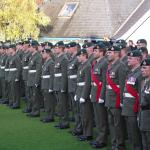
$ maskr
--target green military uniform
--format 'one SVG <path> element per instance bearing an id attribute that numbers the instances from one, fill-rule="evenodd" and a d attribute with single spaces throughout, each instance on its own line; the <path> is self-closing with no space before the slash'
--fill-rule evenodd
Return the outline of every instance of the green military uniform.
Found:
<path id="1" fill-rule="evenodd" d="M 5 55 L 4 53 L 1 57 L 0 64 L 0 77 L 1 81 L 2 95 L 2 101 L 0 102 L 5 103 L 6 97 L 6 91 L 5 93 L 6 89 L 5 86 L 6 88 L 5 75 L 5 65 L 7 57 L 6 53 Z"/>
<path id="2" fill-rule="evenodd" d="M 149 150 L 150 148 L 150 76 L 148 77 L 143 80 L 143 84 L 141 90 L 141 95 L 140 106 L 140 110 L 139 125 L 142 137 L 142 140 L 143 150 Z M 150 66 L 150 58 L 148 58 L 144 60 L 141 64 L 141 66 Z"/>
<path id="3" fill-rule="evenodd" d="M 121 115 L 121 112 L 120 101 L 122 101 L 123 96 L 123 92 L 125 81 L 126 73 L 125 66 L 120 60 L 116 60 L 113 64 L 109 64 L 106 77 L 106 93 L 105 106 L 107 107 L 108 111 L 108 116 L 109 124 L 111 139 L 112 146 L 112 150 L 118 149 L 120 150 L 124 150 L 125 148 L 125 143 L 124 134 L 123 129 L 124 131 L 123 124 L 123 119 Z M 116 47 L 113 47 L 109 50 L 112 51 L 118 51 L 120 50 Z M 109 77 L 113 83 L 111 87 L 107 77 L 108 75 Z M 113 89 L 113 85 L 115 85 L 116 86 L 115 89 Z M 116 88 L 117 86 L 118 91 L 115 93 Z"/>
<path id="4" fill-rule="evenodd" d="M 31 52 L 27 51 L 29 52 L 24 53 L 24 55 L 22 59 L 22 78 L 24 82 L 25 88 L 25 96 L 27 103 L 27 105 L 30 103 L 28 103 L 29 99 L 29 87 L 27 85 L 27 80 L 29 67 L 29 63 L 31 56 Z M 23 111 L 26 113 L 30 112 L 32 110 L 28 109 L 29 107 L 29 106 L 26 106 L 25 110 Z"/>
<path id="5" fill-rule="evenodd" d="M 11 90 L 10 94 L 11 92 L 11 98 L 13 98 L 9 100 L 9 104 L 13 109 L 21 107 L 20 106 L 20 85 L 21 69 L 21 61 L 19 57 L 15 54 L 16 55 L 11 56 L 11 58 L 9 62 L 9 68 L 8 81 L 10 81 Z"/>
<path id="6" fill-rule="evenodd" d="M 41 75 L 42 63 L 42 59 L 41 55 L 37 52 L 34 53 L 34 55 L 33 53 L 29 62 L 29 67 L 27 81 L 27 85 L 29 88 L 29 100 L 27 105 L 29 110 L 31 110 L 31 113 L 27 115 L 34 117 L 39 116 L 40 112 L 40 87 Z"/>
<path id="7" fill-rule="evenodd" d="M 68 63 L 68 72 L 67 70 L 68 78 L 68 94 L 72 104 L 72 110 L 74 114 L 75 122 L 74 132 L 78 132 L 77 131 L 80 127 L 81 124 L 79 122 L 78 110 L 77 112 L 78 105 L 79 103 L 74 100 L 75 93 L 77 85 L 77 76 L 78 64 L 79 64 L 76 56 L 74 54 L 70 59 Z"/>
<path id="8" fill-rule="evenodd" d="M 54 62 L 52 58 L 49 58 L 49 59 L 45 61 L 42 67 L 42 71 L 41 88 L 43 93 L 44 101 L 44 106 L 46 114 L 45 115 L 42 119 L 43 122 L 49 122 L 54 121 L 54 116 L 55 104 L 55 100 L 53 90 L 53 82 L 54 76 L 53 78 L 54 73 L 53 75 L 54 69 Z"/>
<path id="9" fill-rule="evenodd" d="M 92 138 L 93 134 L 93 114 L 92 103 L 90 101 L 90 97 L 91 83 L 91 79 L 90 75 L 91 71 L 91 64 L 90 64 L 87 59 L 86 62 L 80 64 L 79 69 L 78 67 L 77 80 L 76 98 L 76 99 L 80 104 L 81 117 L 83 132 L 83 136 L 80 136 L 80 140 L 82 141 L 86 140 L 90 140 Z M 82 49 L 84 50 L 80 50 L 78 54 L 79 55 L 83 53 L 86 53 L 86 50 Z"/>
<path id="10" fill-rule="evenodd" d="M 11 87 L 10 89 L 11 85 L 10 87 L 10 81 L 8 80 L 9 70 L 9 63 L 11 59 L 12 56 L 10 55 L 8 55 L 5 63 L 5 80 L 6 84 L 5 82 L 6 92 L 5 90 L 6 96 L 6 103 L 8 103 L 7 100 L 8 102 L 11 98 Z M 9 105 L 10 105 L 10 104 L 9 103 Z"/>
<path id="11" fill-rule="evenodd" d="M 129 141 L 131 145 L 132 149 L 136 150 L 140 150 L 142 149 L 141 138 L 140 132 L 138 126 L 137 118 L 138 112 L 138 110 L 135 110 L 135 105 L 137 100 L 135 99 L 137 98 L 132 95 L 132 90 L 129 91 L 127 84 L 130 86 L 132 86 L 133 89 L 136 90 L 136 91 L 139 95 L 141 90 L 141 85 L 140 87 L 142 77 L 141 74 L 140 67 L 138 67 L 133 70 L 130 70 L 130 71 L 127 76 L 126 80 L 126 84 L 124 89 L 124 93 L 122 111 L 122 115 L 125 116 L 126 126 L 127 128 Z M 132 56 L 133 58 L 134 56 L 135 51 L 131 52 Z"/>
<path id="12" fill-rule="evenodd" d="M 68 60 L 65 54 L 59 54 L 56 58 L 54 64 L 54 90 L 56 93 L 58 102 L 57 106 L 59 118 L 59 122 L 58 127 L 63 128 L 61 129 L 65 128 L 68 128 L 69 126 L 69 117 L 68 119 L 69 115 L 69 104 L 67 92 L 68 87 L 67 78 L 67 70 Z"/>
<path id="13" fill-rule="evenodd" d="M 96 79 L 94 79 L 93 75 L 91 75 L 92 80 L 91 85 L 92 85 L 91 90 L 91 101 L 93 105 L 94 110 L 95 122 L 96 122 L 97 134 L 95 146 L 96 147 L 100 146 L 99 147 L 103 144 L 103 145 L 105 144 L 106 145 L 107 144 L 108 126 L 107 111 L 105 105 L 104 107 L 105 101 L 105 94 L 106 88 L 105 84 L 106 80 L 106 72 L 108 64 L 108 63 L 105 57 L 104 57 L 99 60 L 97 58 L 97 60 L 93 62 L 91 74 L 94 74 L 95 78 L 96 76 Z M 102 86 L 100 91 L 98 91 L 98 87 L 100 82 L 101 82 Z M 96 95 L 99 93 L 99 96 Z M 98 84 L 97 82 L 98 80 Z"/>

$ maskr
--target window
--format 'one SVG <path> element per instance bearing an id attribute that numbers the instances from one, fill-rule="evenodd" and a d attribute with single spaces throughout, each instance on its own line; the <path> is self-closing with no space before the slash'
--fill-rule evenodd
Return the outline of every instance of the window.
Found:
<path id="1" fill-rule="evenodd" d="M 70 18 L 73 14 L 77 8 L 79 3 L 80 2 L 69 2 L 65 3 L 65 4 L 58 15 L 58 17 L 65 17 Z"/>

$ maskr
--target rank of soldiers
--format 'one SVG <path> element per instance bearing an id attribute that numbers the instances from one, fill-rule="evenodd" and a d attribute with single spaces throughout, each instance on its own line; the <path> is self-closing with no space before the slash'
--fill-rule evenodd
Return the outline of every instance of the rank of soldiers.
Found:
<path id="1" fill-rule="evenodd" d="M 0 103 L 5 104 L 12 109 L 16 109 L 20 108 L 20 102 L 22 98 L 25 102 L 25 107 L 22 111 L 29 117 L 40 117 L 40 121 L 47 123 L 54 122 L 57 116 L 59 119 L 55 127 L 59 129 L 65 129 L 70 128 L 70 121 L 73 121 L 74 127 L 68 131 L 80 141 L 88 141 L 92 148 L 102 148 L 108 146 L 108 136 L 110 136 L 112 150 L 125 150 L 127 143 L 131 150 L 150 150 L 150 57 L 148 56 L 147 43 L 145 39 L 141 39 L 137 41 L 136 47 L 131 44 L 127 45 L 126 41 L 122 40 L 106 41 L 85 41 L 83 45 L 81 45 L 75 42 L 71 42 L 66 44 L 62 41 L 55 43 L 55 45 L 49 42 L 39 43 L 35 40 L 28 41 L 23 41 L 13 44 L 6 42 L 0 42 Z M 44 110 L 44 115 L 40 115 L 40 110 Z M 93 130 L 93 128 L 96 128 L 96 136 Z"/>

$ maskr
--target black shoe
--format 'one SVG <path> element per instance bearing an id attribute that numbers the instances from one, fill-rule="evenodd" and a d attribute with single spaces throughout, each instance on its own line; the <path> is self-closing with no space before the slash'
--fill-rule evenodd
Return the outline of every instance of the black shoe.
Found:
<path id="1" fill-rule="evenodd" d="M 58 128 L 63 129 L 67 129 L 71 127 L 68 125 L 60 125 L 60 127 Z"/>
<path id="2" fill-rule="evenodd" d="M 15 109 L 19 109 L 21 107 L 19 106 L 13 106 L 10 108 Z"/>
<path id="3" fill-rule="evenodd" d="M 96 141 L 90 141 L 89 144 L 92 145 L 96 144 L 98 142 Z"/>
<path id="4" fill-rule="evenodd" d="M 43 119 L 41 120 L 43 123 L 47 123 L 54 122 L 54 119 Z"/>
<path id="5" fill-rule="evenodd" d="M 55 128 L 60 128 L 60 124 L 55 124 L 57 125 L 54 125 Z"/>
<path id="6" fill-rule="evenodd" d="M 83 136 L 79 136 L 79 140 L 82 141 L 89 141 L 93 139 L 93 137 L 91 136 L 85 136 L 81 135 Z"/>
<path id="7" fill-rule="evenodd" d="M 26 113 L 30 113 L 31 111 L 31 109 L 25 109 L 21 112 Z"/>
<path id="8" fill-rule="evenodd" d="M 103 148 L 107 146 L 107 144 L 105 143 L 100 143 L 96 142 L 96 143 L 92 145 L 92 148 Z"/>
<path id="9" fill-rule="evenodd" d="M 74 136 L 79 136 L 83 134 L 82 132 L 79 132 L 74 129 L 75 130 L 71 130 L 68 132 Z"/>
<path id="10" fill-rule="evenodd" d="M 27 116 L 30 117 L 39 117 L 41 115 L 39 114 L 35 114 L 31 112 L 32 113 L 28 113 Z"/>
<path id="11" fill-rule="evenodd" d="M 10 102 L 8 100 L 4 100 L 3 102 L 2 100 L 2 104 L 8 104 Z"/>

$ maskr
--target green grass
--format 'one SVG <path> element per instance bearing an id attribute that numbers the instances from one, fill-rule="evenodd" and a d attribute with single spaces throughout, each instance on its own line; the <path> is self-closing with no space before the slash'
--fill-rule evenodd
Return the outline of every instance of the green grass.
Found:
<path id="1" fill-rule="evenodd" d="M 68 130 L 64 130 L 56 129 L 53 127 L 55 123 L 44 124 L 39 121 L 39 118 L 30 118 L 26 117 L 26 115 L 22 113 L 21 109 L 17 110 L 12 110 L 8 108 L 8 107 L 4 105 L 0 105 L 0 150 L 78 150 L 76 149 L 81 150 L 85 149 L 88 150 L 93 150 L 87 142 L 82 142 L 78 141 L 76 137 L 74 137 L 68 133 Z M 111 148 L 107 148 L 105 149 L 101 149 L 104 150 L 108 150 Z"/>

